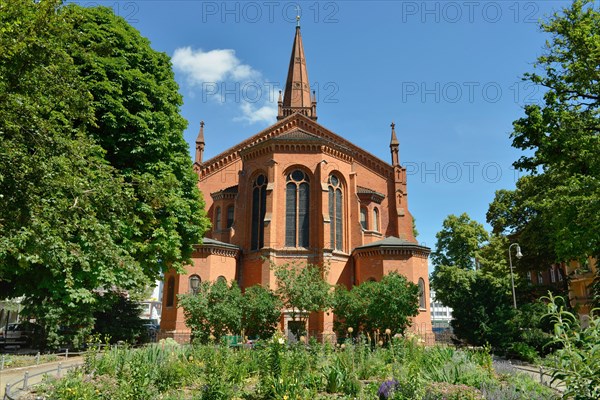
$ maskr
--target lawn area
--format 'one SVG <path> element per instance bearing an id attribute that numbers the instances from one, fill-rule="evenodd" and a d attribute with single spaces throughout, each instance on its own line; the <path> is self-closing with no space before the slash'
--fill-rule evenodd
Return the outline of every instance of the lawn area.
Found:
<path id="1" fill-rule="evenodd" d="M 168 340 L 139 349 L 116 348 L 89 352 L 85 367 L 71 372 L 62 380 L 47 380 L 31 398 L 40 397 L 59 400 L 132 399 L 146 400 L 153 399 L 173 400 L 178 399 L 246 399 L 250 400 L 271 399 L 419 399 L 525 399 L 529 400 L 558 398 L 553 390 L 539 384 L 527 376 L 510 370 L 495 371 L 490 353 L 484 350 L 471 351 L 439 346 L 423 347 L 414 340 L 395 339 L 373 345 L 365 340 L 355 344 L 348 343 L 335 345 L 312 342 L 308 344 L 288 344 L 281 336 L 275 335 L 272 339 L 257 344 L 252 348 L 231 348 L 220 345 L 198 345 L 182 346 Z"/>

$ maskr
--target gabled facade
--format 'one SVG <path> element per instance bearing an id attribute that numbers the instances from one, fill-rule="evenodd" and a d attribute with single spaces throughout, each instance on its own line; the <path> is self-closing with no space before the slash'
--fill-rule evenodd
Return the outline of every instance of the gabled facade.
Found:
<path id="1" fill-rule="evenodd" d="M 191 282 L 219 279 L 236 280 L 243 289 L 258 284 L 274 288 L 276 282 L 269 263 L 307 262 L 329 267 L 328 279 L 331 284 L 343 284 L 349 288 L 369 280 L 379 280 L 385 274 L 396 270 L 421 287 L 420 312 L 413 322 L 413 330 L 423 333 L 431 333 L 431 321 L 428 297 L 429 288 L 427 259 L 430 249 L 417 243 L 413 234 L 413 220 L 408 208 L 406 170 L 400 165 L 398 140 L 392 123 L 390 146 L 392 164 L 385 162 L 317 123 L 317 103 L 310 89 L 299 25 L 296 30 L 284 95 L 280 95 L 277 120 L 273 125 L 209 160 L 203 160 L 205 123 L 201 123 L 196 145 L 196 157 L 194 168 L 199 178 L 198 188 L 204 193 L 207 211 L 213 225 L 203 244 L 196 247 L 193 260 L 184 276 L 171 271 L 166 274 L 161 328 L 163 332 L 180 333 L 190 332 L 185 325 L 182 310 L 177 308 L 176 294 L 189 292 Z M 309 334 L 332 334 L 334 315 L 329 312 L 309 316 Z M 288 319 L 284 311 L 280 328 L 287 330 Z"/>

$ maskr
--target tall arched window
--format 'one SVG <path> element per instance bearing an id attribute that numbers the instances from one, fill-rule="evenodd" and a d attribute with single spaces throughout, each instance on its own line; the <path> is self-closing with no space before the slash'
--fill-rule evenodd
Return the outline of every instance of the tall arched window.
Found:
<path id="1" fill-rule="evenodd" d="M 360 223 L 362 227 L 362 229 L 366 230 L 368 229 L 367 224 L 367 209 L 363 207 L 361 207 L 360 210 Z"/>
<path id="2" fill-rule="evenodd" d="M 373 211 L 373 230 L 377 232 L 379 232 L 379 212 L 378 208 L 374 208 Z"/>
<path id="3" fill-rule="evenodd" d="M 201 279 L 198 275 L 194 274 L 189 277 L 189 289 L 190 293 L 195 294 L 197 294 L 200 287 Z"/>
<path id="4" fill-rule="evenodd" d="M 252 198 L 251 246 L 251 250 L 258 250 L 264 246 L 264 221 L 266 210 L 266 194 L 267 180 L 266 176 L 261 174 L 253 181 Z"/>
<path id="5" fill-rule="evenodd" d="M 219 230 L 221 229 L 221 208 L 219 207 L 217 207 L 215 211 L 215 223 L 214 230 L 218 231 Z"/>
<path id="6" fill-rule="evenodd" d="M 425 288 L 425 283 L 423 279 L 419 278 L 418 284 L 419 290 L 419 308 L 422 309 L 426 309 L 426 305 Z"/>
<path id="7" fill-rule="evenodd" d="M 330 230 L 330 245 L 332 249 L 343 250 L 343 216 L 342 193 L 341 184 L 340 180 L 337 176 L 332 174 L 329 178 L 328 182 L 329 200 L 329 216 L 331 229 Z"/>
<path id="8" fill-rule="evenodd" d="M 309 247 L 309 177 L 302 170 L 295 170 L 287 175 L 286 194 L 286 233 L 285 242 L 287 247 Z"/>
<path id="9" fill-rule="evenodd" d="M 227 207 L 227 223 L 226 227 L 228 228 L 231 228 L 233 224 L 234 220 L 234 207 L 235 206 L 231 205 Z"/>
<path id="10" fill-rule="evenodd" d="M 175 292 L 175 278 L 172 276 L 168 278 L 167 283 L 167 293 L 166 306 L 171 308 L 174 304 Z"/>

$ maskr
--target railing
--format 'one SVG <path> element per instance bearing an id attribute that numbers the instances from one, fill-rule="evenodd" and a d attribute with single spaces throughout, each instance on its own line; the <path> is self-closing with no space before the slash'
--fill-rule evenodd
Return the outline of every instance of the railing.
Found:
<path id="1" fill-rule="evenodd" d="M 67 348 L 64 352 L 60 353 L 51 353 L 47 355 L 55 356 L 59 358 L 64 356 L 65 359 L 68 359 L 69 356 L 78 356 L 83 354 L 86 352 L 77 352 L 69 351 Z M 0 358 L 0 371 L 4 370 L 6 365 L 6 360 L 7 354 L 3 354 Z M 39 365 L 41 358 L 41 353 L 37 352 L 35 356 L 35 364 L 24 365 L 21 367 L 27 367 L 33 365 Z M 55 362 L 58 360 L 51 360 L 50 362 Z"/>
<path id="2" fill-rule="evenodd" d="M 60 361 L 55 368 L 34 374 L 30 374 L 26 371 L 23 378 L 13 383 L 7 383 L 5 389 L 3 400 L 17 400 L 16 394 L 12 392 L 14 388 L 14 390 L 23 392 L 29 390 L 29 388 L 40 383 L 30 384 L 29 381 L 30 379 L 41 375 L 47 375 L 51 373 L 56 372 L 56 377 L 60 378 L 62 372 L 75 368 L 79 367 L 83 365 L 83 363 L 76 364 L 65 367 L 62 367 L 62 363 Z"/>

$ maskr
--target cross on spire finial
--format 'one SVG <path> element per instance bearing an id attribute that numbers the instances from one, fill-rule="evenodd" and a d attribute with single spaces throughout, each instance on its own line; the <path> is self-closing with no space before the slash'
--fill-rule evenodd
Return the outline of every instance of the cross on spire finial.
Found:
<path id="1" fill-rule="evenodd" d="M 295 9 L 297 13 L 296 19 L 297 23 L 297 27 L 300 27 L 301 11 L 301 9 L 299 5 L 297 4 L 295 8 Z"/>

